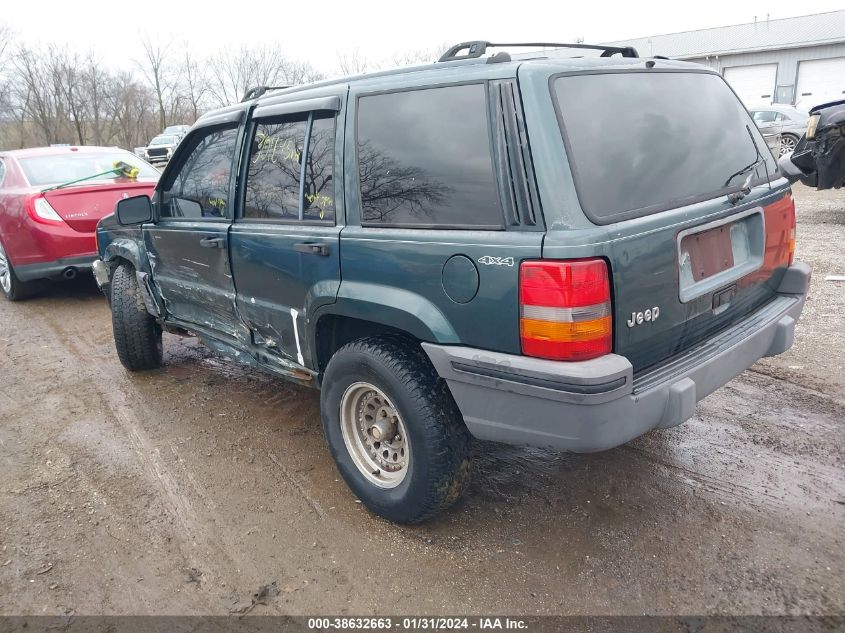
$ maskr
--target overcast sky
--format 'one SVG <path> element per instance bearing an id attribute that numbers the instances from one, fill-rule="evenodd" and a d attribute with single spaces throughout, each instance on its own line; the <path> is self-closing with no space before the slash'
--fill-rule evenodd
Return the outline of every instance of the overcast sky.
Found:
<path id="1" fill-rule="evenodd" d="M 228 3 L 212 0 L 145 0 L 85 2 L 46 0 L 5 0 L 0 16 L 25 42 L 67 44 L 85 50 L 92 47 L 108 65 L 131 64 L 141 56 L 140 38 L 146 33 L 164 35 L 178 47 L 187 46 L 200 56 L 222 47 L 253 43 L 279 43 L 290 57 L 307 61 L 327 74 L 336 74 L 338 54 L 356 50 L 369 59 L 388 59 L 404 50 L 422 49 L 473 39 L 508 41 L 571 41 L 580 37 L 591 43 L 727 25 L 766 19 L 768 13 L 771 19 L 842 9 L 843 0 L 815 0 L 811 3 L 792 0 L 749 1 L 737 0 L 710 0 L 706 2 L 630 2 L 574 1 L 540 2 L 528 0 L 462 2 L 458 0 L 424 0 L 411 3 L 379 1 L 327 0 L 305 2 L 252 0 Z"/>

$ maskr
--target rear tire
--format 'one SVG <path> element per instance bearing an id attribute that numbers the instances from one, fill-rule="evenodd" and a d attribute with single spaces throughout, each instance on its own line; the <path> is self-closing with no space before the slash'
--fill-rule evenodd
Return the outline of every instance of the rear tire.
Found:
<path id="1" fill-rule="evenodd" d="M 121 363 L 128 371 L 138 371 L 154 369 L 161 367 L 163 358 L 162 343 L 162 331 L 155 319 L 147 310 L 144 304 L 134 267 L 128 263 L 122 263 L 115 270 L 110 284 L 112 320 L 116 350 Z"/>
<path id="2" fill-rule="evenodd" d="M 34 293 L 37 288 L 37 284 L 30 282 L 23 282 L 19 280 L 7 255 L 2 242 L 0 242 L 0 289 L 9 301 L 17 301 L 28 298 Z"/>
<path id="3" fill-rule="evenodd" d="M 391 521 L 408 524 L 424 521 L 452 505 L 460 496 L 469 480 L 470 469 L 469 450 L 470 437 L 458 408 L 445 382 L 439 378 L 423 350 L 415 342 L 394 336 L 378 336 L 355 341 L 338 350 L 331 359 L 325 372 L 321 395 L 321 413 L 326 438 L 339 471 L 350 488 L 371 511 Z"/>

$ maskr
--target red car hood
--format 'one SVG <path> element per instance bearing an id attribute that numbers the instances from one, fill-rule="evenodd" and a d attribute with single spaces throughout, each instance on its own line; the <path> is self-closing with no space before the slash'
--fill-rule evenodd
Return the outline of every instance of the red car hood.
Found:
<path id="1" fill-rule="evenodd" d="M 121 199 L 144 194 L 151 196 L 156 185 L 156 181 L 138 181 L 126 179 L 114 179 L 116 180 L 61 188 L 44 193 L 44 197 L 55 210 L 72 229 L 81 232 L 94 232 L 98 221 L 103 217 L 114 212 L 116 203 Z"/>

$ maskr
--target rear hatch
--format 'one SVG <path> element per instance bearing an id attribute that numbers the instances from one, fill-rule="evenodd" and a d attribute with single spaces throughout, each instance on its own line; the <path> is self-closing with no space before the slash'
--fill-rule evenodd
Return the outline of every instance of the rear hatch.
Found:
<path id="1" fill-rule="evenodd" d="M 790 260 L 794 239 L 794 208 L 787 183 L 777 179 L 775 162 L 754 123 L 720 75 L 692 70 L 665 72 L 644 69 L 567 75 L 553 79 L 551 85 L 581 208 L 596 228 L 585 230 L 591 247 L 583 255 L 605 257 L 612 275 L 614 351 L 631 359 L 636 373 L 700 343 L 771 300 Z M 542 252 L 545 258 L 572 258 L 574 244 L 585 241 L 574 231 L 548 231 Z"/>
<path id="2" fill-rule="evenodd" d="M 53 208 L 72 229 L 81 232 L 93 232 L 99 220 L 114 211 L 116 203 L 121 199 L 138 195 L 152 195 L 156 183 L 152 181 L 137 181 L 122 178 L 104 182 L 100 181 L 94 184 L 82 184 L 49 191 L 43 194 L 46 199 Z"/>

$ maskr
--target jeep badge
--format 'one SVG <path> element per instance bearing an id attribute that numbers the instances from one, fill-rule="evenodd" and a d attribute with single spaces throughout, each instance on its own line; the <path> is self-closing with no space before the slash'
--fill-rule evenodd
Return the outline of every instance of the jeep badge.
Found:
<path id="1" fill-rule="evenodd" d="M 660 310 L 658 306 L 653 307 L 642 312 L 632 312 L 631 318 L 627 322 L 628 327 L 631 328 L 644 322 L 656 321 L 660 314 Z"/>

